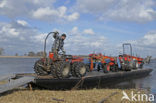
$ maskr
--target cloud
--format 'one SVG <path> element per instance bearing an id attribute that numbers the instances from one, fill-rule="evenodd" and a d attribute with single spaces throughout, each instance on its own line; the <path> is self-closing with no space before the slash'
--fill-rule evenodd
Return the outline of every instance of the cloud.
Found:
<path id="1" fill-rule="evenodd" d="M 152 31 L 147 33 L 143 36 L 143 37 L 137 40 L 132 41 L 130 40 L 131 43 L 137 45 L 141 47 L 150 48 L 156 49 L 156 44 L 155 46 L 156 42 L 156 31 Z"/>
<path id="2" fill-rule="evenodd" d="M 78 27 L 76 27 L 76 26 L 72 28 L 71 33 L 72 34 L 79 34 Z"/>
<path id="3" fill-rule="evenodd" d="M 85 34 L 94 35 L 95 33 L 91 28 L 82 30 L 81 32 L 78 27 L 75 26 L 75 28 L 74 26 L 70 32 L 70 34 L 78 35 L 83 34 Z"/>
<path id="4" fill-rule="evenodd" d="M 143 42 L 143 45 L 150 46 L 155 46 L 155 49 L 156 47 L 155 43 L 156 45 L 156 31 L 152 31 L 154 32 L 150 32 L 145 35 L 144 36 L 141 41 Z"/>
<path id="5" fill-rule="evenodd" d="M 41 20 L 46 20 L 47 21 L 51 20 L 54 21 L 60 19 L 58 20 L 65 19 L 63 20 L 73 21 L 78 19 L 79 17 L 79 13 L 75 12 L 69 15 L 67 15 L 67 8 L 64 6 L 62 6 L 56 9 L 53 9 L 49 7 L 42 8 L 38 8 L 37 10 L 32 12 L 33 18 Z"/>
<path id="6" fill-rule="evenodd" d="M 103 46 L 104 47 L 106 47 L 107 43 L 107 39 L 103 36 L 97 36 L 87 37 L 82 34 L 78 35 L 71 36 L 68 38 L 67 39 L 65 42 L 65 47 L 67 51 L 67 53 L 72 54 L 87 54 L 95 52 L 99 52 L 97 53 L 102 52 L 103 54 L 104 50 Z M 106 53 L 108 51 L 106 50 L 105 50 Z"/>
<path id="7" fill-rule="evenodd" d="M 6 6 L 7 1 L 6 0 L 2 0 L 4 1 L 1 1 L 0 6 L 0 8 L 2 8 Z"/>
<path id="8" fill-rule="evenodd" d="M 52 5 L 55 5 L 56 0 L 21 0 L 1 0 L 0 3 L 0 14 L 3 15 L 7 16 L 14 19 L 17 17 L 22 17 L 20 16 L 27 17 L 30 19 L 34 19 L 51 22 L 64 21 L 73 21 L 78 19 L 79 17 L 79 13 L 77 12 L 69 12 L 67 8 L 68 7 L 62 6 L 55 8 L 56 7 Z"/>
<path id="9" fill-rule="evenodd" d="M 111 6 L 112 4 L 113 2 L 114 4 L 114 0 L 77 0 L 77 5 L 76 5 L 78 8 L 79 9 L 86 13 L 95 13 L 96 12 L 97 13 L 104 12 L 104 10 L 105 10 Z"/>
<path id="10" fill-rule="evenodd" d="M 46 36 L 48 33 L 40 33 L 42 34 L 38 34 L 30 37 L 33 42 L 38 43 L 44 43 L 44 40 Z"/>
<path id="11" fill-rule="evenodd" d="M 67 33 L 67 35 L 70 34 L 74 34 L 69 36 L 68 36 L 66 40 L 65 41 L 65 48 L 67 52 L 67 53 L 72 54 L 87 54 L 95 52 L 100 53 L 100 52 L 102 53 L 106 52 L 104 53 L 109 53 L 108 49 L 104 49 L 104 47 L 108 48 L 106 47 L 110 46 L 109 50 L 111 47 L 109 43 L 108 44 L 108 39 L 106 37 L 99 34 L 93 35 L 84 35 L 84 31 L 88 30 L 89 29 L 85 29 L 81 31 L 80 29 L 79 31 L 79 28 L 75 26 L 76 27 L 71 28 L 73 29 Z M 90 28 L 89 31 L 91 30 Z"/>
<path id="12" fill-rule="evenodd" d="M 153 0 L 90 0 L 77 0 L 77 4 L 76 7 L 80 12 L 89 13 L 96 16 L 99 20 L 105 20 L 112 19 L 118 21 L 130 21 L 142 23 L 142 22 L 146 22 L 154 20 L 156 20 L 156 14 L 155 5 L 155 1 Z"/>
<path id="13" fill-rule="evenodd" d="M 33 51 L 41 51 L 43 48 L 44 39 L 45 39 L 47 33 L 41 33 L 37 30 L 32 28 L 27 25 L 25 26 L 21 26 L 21 24 L 17 23 L 17 20 L 16 22 L 4 23 L 0 23 L 0 39 L 3 39 L 1 40 L 0 41 L 0 47 L 2 47 L 5 49 L 6 53 L 14 55 L 17 52 L 21 54 L 28 53 L 26 52 Z M 99 53 L 100 52 L 104 52 L 103 46 L 104 47 L 108 47 L 107 40 L 107 38 L 103 36 L 99 35 L 91 35 L 93 36 L 88 35 L 84 35 L 82 31 L 81 30 L 80 32 L 78 27 L 72 27 L 74 28 L 70 31 L 67 31 L 67 40 L 66 38 L 65 43 L 65 48 L 68 54 L 88 54 L 94 52 L 94 51 Z M 48 40 L 47 45 L 47 49 L 50 50 L 54 39 L 53 40 L 51 36 Z M 73 35 L 68 36 L 72 31 L 75 34 Z M 63 30 L 60 30 L 56 29 L 61 32 Z M 3 29 L 3 28 L 7 28 L 8 29 Z M 106 52 L 107 52 L 106 48 L 105 51 Z M 17 32 L 18 34 L 18 35 L 16 34 Z M 8 45 L 7 46 L 7 47 L 4 46 Z M 23 21 L 22 19 L 21 21 Z M 10 51 L 12 52 L 9 52 Z"/>
<path id="14" fill-rule="evenodd" d="M 67 17 L 68 22 L 69 21 L 73 21 L 78 19 L 80 16 L 81 15 L 77 12 L 74 12 L 74 13 L 68 16 Z"/>
<path id="15" fill-rule="evenodd" d="M 44 8 L 40 8 L 33 12 L 33 17 L 39 19 L 47 18 L 47 16 L 49 20 L 50 17 L 48 16 L 58 16 L 59 14 L 59 12 L 54 10 L 52 10 L 48 7 Z"/>
<path id="16" fill-rule="evenodd" d="M 5 15 L 11 18 L 13 18 L 21 16 L 27 16 L 29 15 L 30 17 L 30 11 L 37 8 L 41 7 L 50 6 L 50 4 L 55 2 L 55 0 L 51 0 L 47 1 L 49 0 L 44 0 L 44 2 L 41 0 L 21 0 L 23 1 L 19 0 L 1 0 L 0 3 L 1 7 L 0 5 L 0 13 L 1 15 Z"/>
<path id="17" fill-rule="evenodd" d="M 116 19 L 122 21 L 122 20 L 129 21 L 142 22 L 140 23 L 145 22 L 151 21 L 156 19 L 156 10 L 154 8 L 154 2 L 151 0 L 146 1 L 144 0 L 145 1 L 140 0 L 136 1 L 137 0 L 132 0 L 126 1 L 128 0 L 122 0 L 124 1 L 120 2 L 119 6 L 115 8 L 115 11 L 114 9 L 109 11 L 108 12 L 106 15 L 109 15 L 107 16 L 113 19 Z M 102 16 L 101 19 L 103 19 L 106 17 Z"/>
<path id="18" fill-rule="evenodd" d="M 5 24 L 7 25 L 2 26 L 0 32 L 1 36 L 4 35 L 2 36 L 12 37 L 16 37 L 20 35 L 18 34 L 20 34 L 16 28 L 12 27 L 13 26 L 9 24 Z"/>
<path id="19" fill-rule="evenodd" d="M 22 25 L 23 26 L 27 26 L 28 24 L 26 21 L 22 20 L 17 20 L 17 23 Z"/>
<path id="20" fill-rule="evenodd" d="M 98 53 L 105 53 L 103 52 L 110 54 L 108 53 L 112 53 L 108 50 L 109 49 L 111 49 L 112 46 L 107 42 L 108 40 L 105 36 L 97 35 L 84 35 L 83 31 L 85 30 L 80 31 L 78 27 L 74 26 L 71 31 L 66 31 L 67 37 L 65 41 L 65 49 L 68 55 L 69 54 L 87 54 L 95 52 Z M 45 37 L 47 33 L 40 33 L 42 34 L 37 34 L 32 36 L 31 39 L 32 41 L 33 39 L 33 42 L 38 44 L 39 45 L 43 44 L 44 40 Z M 48 48 L 51 48 L 52 44 L 52 43 L 54 39 L 51 39 L 51 37 L 49 37 L 47 45 Z M 56 29 L 54 30 L 60 31 L 60 35 L 62 30 Z M 105 48 L 104 47 L 108 48 L 108 49 L 103 49 Z M 70 34 L 72 35 L 69 35 Z"/>
<path id="21" fill-rule="evenodd" d="M 32 37 L 30 36 L 34 36 L 40 33 L 35 29 L 32 28 L 28 26 L 23 26 L 20 24 L 16 22 L 18 21 L 12 21 L 14 22 L 7 23 L 1 22 L 0 25 L 0 47 L 3 47 L 4 48 L 6 53 L 14 55 L 17 52 L 21 54 L 23 54 L 29 51 L 35 51 L 40 49 L 38 48 L 42 48 L 40 46 L 33 42 L 35 40 L 30 38 Z M 21 21 L 23 21 L 22 19 Z"/>
<path id="22" fill-rule="evenodd" d="M 143 37 L 137 40 L 133 40 L 123 41 L 126 42 L 131 43 L 133 47 L 133 51 L 134 55 L 136 54 L 140 56 L 144 56 L 144 57 L 148 55 L 152 55 L 152 56 L 156 57 L 156 44 L 155 46 L 156 42 L 156 31 L 154 31 L 146 33 Z"/>
<path id="23" fill-rule="evenodd" d="M 84 29 L 82 30 L 78 28 L 80 27 L 74 26 L 71 31 L 65 31 L 67 34 L 67 38 L 65 41 L 65 50 L 66 50 L 68 54 L 87 54 L 95 52 L 98 53 L 104 53 L 107 55 L 118 55 L 122 50 L 122 43 L 128 42 L 132 43 L 134 54 L 138 54 L 141 56 L 151 55 L 156 56 L 155 51 L 156 53 L 156 31 L 149 32 L 146 34 L 141 38 L 137 40 L 134 40 L 124 41 L 121 43 L 112 44 L 110 39 L 102 35 L 101 35 L 95 31 L 94 30 L 94 35 L 84 35 L 84 31 L 89 29 Z M 0 22 L 0 47 L 2 47 L 4 48 L 6 53 L 14 55 L 17 52 L 21 54 L 27 53 L 29 51 L 39 51 L 43 50 L 43 44 L 47 33 L 42 33 L 39 31 L 33 28 L 29 27 L 29 25 L 22 26 L 21 24 L 16 21 L 15 22 L 5 23 Z M 53 40 L 51 36 L 48 40 L 47 47 L 50 51 L 54 38 Z M 61 32 L 63 30 L 54 29 Z M 69 34 L 73 34 L 74 35 L 69 35 Z M 22 21 L 24 20 L 19 20 Z"/>
<path id="24" fill-rule="evenodd" d="M 86 29 L 82 32 L 85 34 L 95 35 L 93 34 L 95 34 L 93 30 L 91 29 Z"/>

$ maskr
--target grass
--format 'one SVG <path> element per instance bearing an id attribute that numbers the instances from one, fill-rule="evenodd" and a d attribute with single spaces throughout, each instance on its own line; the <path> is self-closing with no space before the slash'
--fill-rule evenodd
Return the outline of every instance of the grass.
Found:
<path id="1" fill-rule="evenodd" d="M 121 103 L 122 93 L 123 90 L 120 89 L 94 89 L 90 90 L 77 90 L 69 91 L 71 90 L 65 91 L 60 91 L 42 90 L 32 90 L 34 91 L 27 90 L 20 90 L 14 91 L 10 93 L 5 94 L 5 95 L 0 97 L 0 103 L 98 103 L 102 100 L 104 99 L 107 100 L 103 103 Z M 137 92 L 139 90 L 133 89 L 131 90 L 124 90 L 129 96 L 131 94 L 129 93 L 133 90 L 134 92 Z M 131 103 L 128 101 L 126 102 L 122 102 L 125 103 Z"/>

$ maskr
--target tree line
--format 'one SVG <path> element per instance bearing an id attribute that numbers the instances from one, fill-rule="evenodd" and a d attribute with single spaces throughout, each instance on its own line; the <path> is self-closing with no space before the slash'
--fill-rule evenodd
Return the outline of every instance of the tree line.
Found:
<path id="1" fill-rule="evenodd" d="M 26 56 L 43 56 L 44 52 L 43 51 L 35 52 L 31 51 L 23 55 Z M 3 55 L 4 53 L 4 49 L 2 48 L 0 48 L 0 55 Z M 19 54 L 17 53 L 15 53 L 15 56 L 19 56 Z"/>
<path id="2" fill-rule="evenodd" d="M 43 51 L 37 52 L 30 51 L 30 52 L 24 54 L 24 56 L 43 56 L 44 54 L 44 52 Z M 17 52 L 15 55 L 15 56 L 19 56 Z"/>
<path id="3" fill-rule="evenodd" d="M 36 53 L 32 51 L 29 51 L 31 52 L 27 52 L 29 53 L 24 55 L 27 56 L 43 56 L 44 52 L 43 51 L 37 52 Z"/>

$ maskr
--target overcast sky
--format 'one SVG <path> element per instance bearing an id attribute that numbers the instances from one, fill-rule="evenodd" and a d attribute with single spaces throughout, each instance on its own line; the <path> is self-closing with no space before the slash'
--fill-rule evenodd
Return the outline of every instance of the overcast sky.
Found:
<path id="1" fill-rule="evenodd" d="M 118 55 L 122 50 L 122 44 L 127 42 L 132 43 L 133 49 L 133 54 L 137 54 L 140 56 L 152 55 L 156 57 L 156 0 L 0 0 L 0 47 L 5 48 L 5 55 L 13 55 L 16 53 L 23 54 L 29 51 L 33 51 L 35 52 L 43 50 L 43 42 L 45 37 L 48 32 L 55 31 L 57 30 L 61 33 L 67 33 L 67 38 L 65 41 L 65 49 L 68 54 L 87 54 L 95 52 L 98 53 L 104 53 L 108 55 Z M 53 40 L 50 36 L 48 44 L 48 48 L 50 50 Z"/>

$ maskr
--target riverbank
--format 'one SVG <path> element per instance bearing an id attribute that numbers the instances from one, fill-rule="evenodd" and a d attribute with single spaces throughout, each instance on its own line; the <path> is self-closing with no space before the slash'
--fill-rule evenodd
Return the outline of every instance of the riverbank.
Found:
<path id="1" fill-rule="evenodd" d="M 0 58 L 41 58 L 41 56 L 0 56 Z"/>
<path id="2" fill-rule="evenodd" d="M 138 93 L 138 91 L 142 93 L 142 92 L 144 93 L 146 92 L 142 90 L 132 89 L 128 90 L 128 89 L 123 90 L 121 89 L 101 89 L 83 90 L 77 90 L 69 91 L 71 90 L 65 91 L 60 91 L 42 90 L 36 90 L 30 91 L 32 90 L 27 90 L 23 89 L 25 90 L 16 90 L 12 92 L 8 93 L 5 95 L 0 97 L 0 103 L 101 103 L 99 102 L 103 103 L 102 101 L 104 101 L 104 103 L 122 103 L 121 102 L 121 98 L 123 97 L 123 91 L 125 91 L 130 97 L 132 90 L 134 93 Z M 126 101 L 124 100 L 123 102 L 125 103 Z M 127 103 L 129 103 L 129 101 L 128 100 Z"/>

